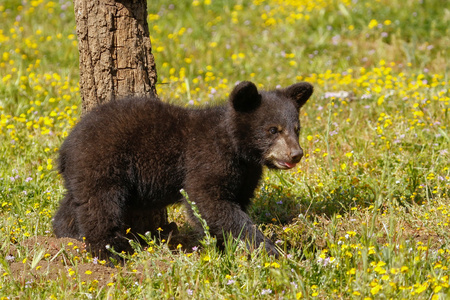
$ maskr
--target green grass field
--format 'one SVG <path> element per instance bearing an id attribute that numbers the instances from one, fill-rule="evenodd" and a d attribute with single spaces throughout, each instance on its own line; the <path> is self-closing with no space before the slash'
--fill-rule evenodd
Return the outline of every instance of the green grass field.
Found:
<path id="1" fill-rule="evenodd" d="M 149 1 L 149 25 L 158 74 L 158 94 L 163 100 L 189 107 L 224 102 L 237 81 L 250 80 L 267 89 L 307 80 L 315 86 L 315 94 L 302 110 L 301 144 L 306 154 L 299 166 L 291 171 L 266 171 L 250 212 L 251 216 L 286 254 L 277 260 L 262 253 L 249 253 L 242 244 L 230 241 L 224 253 L 204 242 L 191 251 L 173 250 L 184 246 L 149 241 L 149 246 L 130 256 L 125 267 L 108 268 L 70 241 L 59 242 L 52 238 L 51 219 L 64 192 L 56 167 L 58 148 L 79 118 L 81 110 L 77 42 L 72 1 L 1 0 L 0 7 L 0 299 L 163 299 L 167 298 L 188 299 L 450 299 L 450 80 L 449 76 L 450 46 L 450 8 L 445 0 L 251 0 L 211 0 Z M 170 209 L 170 218 L 189 234 L 180 206 Z M 51 248 L 37 241 L 51 240 Z"/>

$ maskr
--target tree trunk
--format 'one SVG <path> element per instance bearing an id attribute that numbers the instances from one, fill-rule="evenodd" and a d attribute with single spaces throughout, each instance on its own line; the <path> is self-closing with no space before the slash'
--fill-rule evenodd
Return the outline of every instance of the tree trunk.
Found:
<path id="1" fill-rule="evenodd" d="M 80 86 L 83 105 L 83 114 L 95 106 L 115 98 L 132 95 L 145 96 L 156 95 L 155 83 L 157 78 L 154 58 L 152 54 L 147 19 L 147 4 L 145 0 L 74 0 L 74 5 L 79 45 L 80 79 Z"/>
<path id="2" fill-rule="evenodd" d="M 140 96 L 148 96 L 157 95 L 155 86 L 157 79 L 155 63 L 151 50 L 151 45 L 147 20 L 147 0 L 74 0 L 74 6 L 79 47 L 80 79 L 80 87 L 82 100 L 83 114 L 100 104 L 116 98 L 133 95 Z M 154 231 L 159 227 L 167 227 L 168 222 L 166 209 L 145 211 L 145 216 L 135 216 L 131 218 L 135 222 L 132 229 Z"/>

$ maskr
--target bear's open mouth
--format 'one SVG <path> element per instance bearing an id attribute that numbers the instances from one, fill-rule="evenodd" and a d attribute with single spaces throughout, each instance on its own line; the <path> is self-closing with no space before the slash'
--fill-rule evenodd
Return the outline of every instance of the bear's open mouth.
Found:
<path id="1" fill-rule="evenodd" d="M 296 165 L 296 163 L 290 163 L 283 161 L 274 161 L 275 166 L 280 169 L 290 169 L 295 167 Z"/>

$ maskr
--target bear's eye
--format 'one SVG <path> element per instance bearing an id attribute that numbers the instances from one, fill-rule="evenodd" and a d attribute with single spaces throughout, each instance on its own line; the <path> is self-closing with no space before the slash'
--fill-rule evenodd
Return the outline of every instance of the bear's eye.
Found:
<path id="1" fill-rule="evenodd" d="M 277 134 L 279 131 L 277 127 L 271 127 L 269 130 L 270 133 L 273 134 Z"/>

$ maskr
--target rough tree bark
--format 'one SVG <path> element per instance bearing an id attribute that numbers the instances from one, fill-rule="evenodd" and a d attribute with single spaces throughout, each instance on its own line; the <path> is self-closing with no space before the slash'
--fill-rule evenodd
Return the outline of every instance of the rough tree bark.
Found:
<path id="1" fill-rule="evenodd" d="M 147 96 L 156 93 L 155 84 L 157 79 L 154 58 L 152 54 L 147 19 L 147 4 L 145 0 L 74 0 L 74 6 L 79 44 L 80 80 L 80 86 L 83 103 L 83 112 L 89 111 L 94 106 L 118 97 L 132 95 Z"/>
<path id="2" fill-rule="evenodd" d="M 79 51 L 80 75 L 80 87 L 82 100 L 83 114 L 100 104 L 116 98 L 130 95 L 145 96 L 156 95 L 155 85 L 157 78 L 155 63 L 151 50 L 151 45 L 147 20 L 147 0 L 74 0 L 74 5 Z M 136 212 L 131 218 L 135 222 L 131 225 L 137 230 L 155 231 L 159 227 L 165 227 L 168 223 L 166 209 Z"/>

